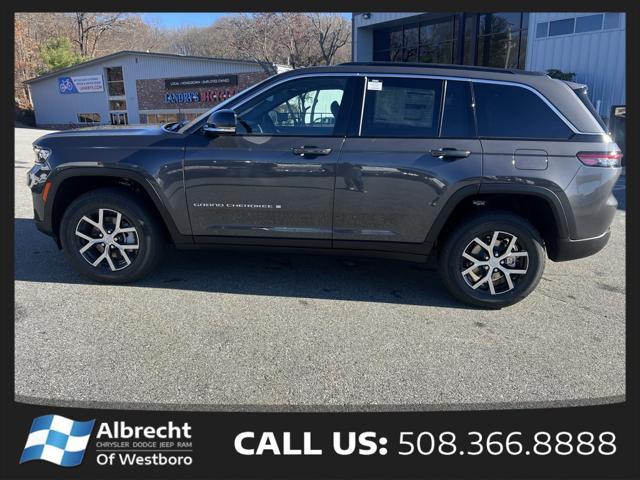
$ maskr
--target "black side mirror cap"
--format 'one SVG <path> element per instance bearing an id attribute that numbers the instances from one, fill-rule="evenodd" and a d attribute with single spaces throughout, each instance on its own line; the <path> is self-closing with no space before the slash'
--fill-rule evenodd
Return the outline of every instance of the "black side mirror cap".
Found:
<path id="1" fill-rule="evenodd" d="M 234 111 L 230 109 L 223 109 L 214 112 L 210 115 L 203 127 L 203 131 L 208 134 L 218 135 L 225 134 L 235 134 L 236 132 L 237 119 Z"/>

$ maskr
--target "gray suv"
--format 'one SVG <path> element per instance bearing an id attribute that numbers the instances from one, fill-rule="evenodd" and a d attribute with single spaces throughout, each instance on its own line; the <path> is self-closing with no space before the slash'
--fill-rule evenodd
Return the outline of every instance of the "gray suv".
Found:
<path id="1" fill-rule="evenodd" d="M 37 227 L 54 238 L 75 268 L 97 282 L 129 283 L 146 275 L 159 262 L 166 242 L 181 248 L 252 248 L 379 256 L 424 262 L 433 250 L 437 253 L 442 281 L 456 298 L 479 307 L 499 308 L 520 301 L 534 289 L 541 278 L 546 257 L 558 262 L 595 254 L 606 244 L 617 203 L 611 191 L 620 173 L 621 153 L 586 96 L 586 87 L 532 72 L 446 65 L 374 63 L 351 63 L 336 66 L 301 69 L 274 76 L 226 101 L 192 122 L 163 125 L 91 128 L 49 134 L 35 141 L 36 163 L 28 174 Z"/>

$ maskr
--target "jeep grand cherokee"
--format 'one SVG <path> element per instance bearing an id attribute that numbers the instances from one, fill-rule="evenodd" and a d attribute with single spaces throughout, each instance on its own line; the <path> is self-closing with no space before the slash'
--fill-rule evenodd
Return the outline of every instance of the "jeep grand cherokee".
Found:
<path id="1" fill-rule="evenodd" d="M 584 86 L 557 80 L 540 73 L 452 65 L 352 63 L 337 66 L 300 69 L 274 76 L 242 92 L 187 124 L 90 128 L 47 134 L 33 143 L 37 162 L 28 174 L 38 229 L 53 236 L 76 270 L 97 281 L 111 283 L 131 282 L 148 274 L 159 261 L 167 241 L 179 248 L 260 248 L 273 251 L 286 247 L 318 253 L 363 254 L 424 262 L 432 250 L 437 252 L 443 284 L 460 300 L 481 307 L 500 308 L 525 298 L 539 283 L 547 256 L 555 262 L 593 255 L 606 244 L 617 203 L 611 191 L 620 173 L 621 153 L 587 98 Z"/>

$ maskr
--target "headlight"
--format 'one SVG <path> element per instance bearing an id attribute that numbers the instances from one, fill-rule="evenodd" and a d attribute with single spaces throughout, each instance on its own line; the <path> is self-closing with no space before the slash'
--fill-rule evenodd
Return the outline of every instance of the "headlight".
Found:
<path id="1" fill-rule="evenodd" d="M 39 145 L 34 145 L 33 147 L 35 155 L 35 159 L 36 163 L 46 163 L 51 153 L 51 150 L 47 148 L 38 146 Z"/>

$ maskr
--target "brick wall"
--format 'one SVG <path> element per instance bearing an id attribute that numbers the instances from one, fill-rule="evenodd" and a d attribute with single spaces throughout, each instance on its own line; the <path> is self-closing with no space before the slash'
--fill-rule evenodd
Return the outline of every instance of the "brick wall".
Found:
<path id="1" fill-rule="evenodd" d="M 250 86 L 255 84 L 269 76 L 266 72 L 254 72 L 250 73 L 237 73 L 238 81 L 237 85 L 218 87 L 189 87 L 167 90 L 165 87 L 165 79 L 140 80 L 136 80 L 136 86 L 139 110 L 155 110 L 185 108 L 195 109 L 200 108 L 210 108 Z M 165 103 L 165 93 L 180 93 L 182 92 L 198 92 L 200 97 L 200 102 Z"/>

